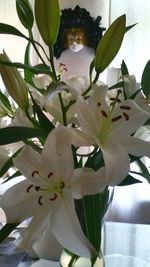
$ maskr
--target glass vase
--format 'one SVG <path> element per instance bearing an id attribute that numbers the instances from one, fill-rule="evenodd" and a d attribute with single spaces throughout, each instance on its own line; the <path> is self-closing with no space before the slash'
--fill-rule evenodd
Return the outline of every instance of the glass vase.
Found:
<path id="1" fill-rule="evenodd" d="M 102 254 L 94 260 L 94 262 L 89 259 L 83 257 L 79 257 L 74 255 L 72 255 L 68 252 L 65 250 L 64 249 L 61 255 L 60 260 L 60 262 L 59 263 L 61 267 L 105 267 L 104 258 Z"/>
<path id="2" fill-rule="evenodd" d="M 80 257 L 71 253 L 71 252 L 64 249 L 61 255 L 59 263 L 61 267 L 106 267 L 103 253 L 103 249 L 106 245 L 105 235 L 103 233 L 104 226 L 107 216 L 108 211 L 113 198 L 114 188 L 112 187 L 107 187 L 103 192 L 95 196 L 90 196 L 86 197 L 82 200 L 76 202 L 76 209 L 79 219 L 80 223 L 85 234 L 89 240 L 98 252 L 100 256 L 96 258 L 91 260 L 86 258 Z M 88 228 L 88 235 L 87 233 L 85 228 Z M 91 230 L 90 232 L 90 226 L 93 231 Z M 97 238 L 94 237 L 97 236 Z"/>

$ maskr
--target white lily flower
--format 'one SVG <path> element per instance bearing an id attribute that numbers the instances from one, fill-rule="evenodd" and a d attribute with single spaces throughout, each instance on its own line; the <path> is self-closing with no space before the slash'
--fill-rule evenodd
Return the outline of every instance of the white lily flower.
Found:
<path id="1" fill-rule="evenodd" d="M 74 169 L 74 165 L 71 147 L 69 141 L 70 135 L 70 131 L 68 135 L 68 129 L 64 127 L 58 127 L 51 132 L 46 140 L 42 154 L 39 154 L 30 147 L 26 146 L 14 161 L 15 165 L 27 179 L 27 180 L 21 182 L 11 188 L 5 193 L 0 202 L 0 206 L 4 209 L 8 222 L 19 222 L 29 217 L 34 216 L 29 226 L 25 231 L 23 237 L 24 246 L 28 247 L 31 243 L 36 251 L 38 239 L 47 231 L 54 237 L 49 239 L 49 246 L 53 251 L 53 241 L 54 239 L 64 247 L 78 255 L 90 258 L 98 254 L 84 235 L 77 217 L 74 204 L 74 198 L 82 198 L 82 196 L 90 194 L 96 194 L 104 189 L 103 181 L 104 175 L 104 168 L 102 168 L 96 172 L 90 169 Z"/>
<path id="2" fill-rule="evenodd" d="M 32 79 L 34 80 L 33 81 L 36 87 L 40 89 L 47 89 L 47 88 L 50 84 L 52 82 L 52 78 L 51 80 L 50 76 L 46 75 L 38 75 Z"/>
<path id="3" fill-rule="evenodd" d="M 130 97 L 140 89 L 140 84 L 136 82 L 136 77 L 133 75 L 126 75 L 121 77 L 124 81 L 124 88 L 127 99 L 128 98 Z M 139 106 L 145 110 L 150 112 L 150 108 L 149 104 L 146 100 L 146 98 L 142 92 L 141 90 L 136 96 L 134 100 Z"/>
<path id="4" fill-rule="evenodd" d="M 80 94 L 81 95 L 88 89 L 89 85 L 89 83 L 87 77 L 83 76 L 72 76 L 65 81 L 65 83 L 60 84 L 56 90 L 49 94 L 48 95 L 44 101 L 44 106 L 45 110 L 49 112 L 59 123 L 63 124 L 63 120 L 62 109 L 59 97 L 59 95 L 57 94 L 61 93 L 63 104 L 65 108 L 69 105 L 69 103 L 73 101 L 74 103 L 70 106 L 68 110 L 66 115 L 67 117 L 67 124 L 76 123 L 74 124 L 78 125 L 78 122 L 76 116 L 76 102 L 74 102 Z"/>
<path id="5" fill-rule="evenodd" d="M 98 86 L 96 84 L 91 96 L 86 100 L 81 97 L 78 98 L 77 105 L 77 113 L 79 122 L 82 129 L 80 137 L 82 138 L 84 132 L 84 143 L 85 139 L 89 141 L 89 145 L 94 145 L 99 146 L 103 153 L 106 170 L 105 177 L 106 175 L 106 185 L 116 185 L 124 179 L 128 173 L 130 169 L 130 163 L 128 153 L 137 156 L 150 156 L 150 143 L 136 138 L 131 135 L 141 126 L 142 126 L 149 116 L 149 114 L 142 109 L 132 100 L 127 100 L 121 102 L 119 98 L 113 99 L 114 103 L 113 101 L 109 106 L 106 100 L 107 86 Z M 76 134 L 79 134 L 79 131 L 76 131 Z"/>

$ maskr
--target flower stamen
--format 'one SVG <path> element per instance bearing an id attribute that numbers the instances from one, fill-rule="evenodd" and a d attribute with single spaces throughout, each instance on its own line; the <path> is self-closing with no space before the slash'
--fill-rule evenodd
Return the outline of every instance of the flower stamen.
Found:
<path id="1" fill-rule="evenodd" d="M 99 103 L 98 101 L 97 106 L 100 107 L 101 105 L 100 101 Z"/>
<path id="2" fill-rule="evenodd" d="M 49 172 L 48 177 L 49 179 L 52 175 L 53 177 L 53 172 Z"/>
<path id="3" fill-rule="evenodd" d="M 38 191 L 42 188 L 39 186 L 35 186 L 35 190 Z"/>
<path id="4" fill-rule="evenodd" d="M 29 186 L 28 187 L 26 190 L 27 193 L 30 193 L 30 189 L 35 186 L 32 184 Z"/>
<path id="5" fill-rule="evenodd" d="M 120 116 L 117 116 L 111 119 L 112 123 L 113 122 L 120 120 L 122 117 L 122 115 L 118 115 Z"/>
<path id="6" fill-rule="evenodd" d="M 105 117 L 107 118 L 108 117 L 107 113 L 103 110 L 101 110 L 101 114 Z"/>
<path id="7" fill-rule="evenodd" d="M 56 200 L 57 196 L 56 192 L 52 198 L 50 198 L 50 201 L 52 201 Z"/>
<path id="8" fill-rule="evenodd" d="M 123 112 L 123 115 L 126 120 L 129 120 L 129 115 L 125 112 Z"/>
<path id="9" fill-rule="evenodd" d="M 120 106 L 120 109 L 129 110 L 132 108 L 129 106 Z"/>
<path id="10" fill-rule="evenodd" d="M 65 186 L 65 183 L 66 182 L 62 181 L 60 183 L 60 187 L 62 190 Z"/>
<path id="11" fill-rule="evenodd" d="M 35 174 L 39 174 L 40 173 L 36 170 L 32 172 L 32 177 L 36 176 L 35 175 Z"/>
<path id="12" fill-rule="evenodd" d="M 43 199 L 43 196 L 40 196 L 38 199 L 38 203 L 39 205 L 43 205 L 44 204 L 40 201 Z"/>

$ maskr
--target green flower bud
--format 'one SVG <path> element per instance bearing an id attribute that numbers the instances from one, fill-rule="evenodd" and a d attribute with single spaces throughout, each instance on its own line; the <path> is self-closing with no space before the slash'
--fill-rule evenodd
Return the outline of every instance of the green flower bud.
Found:
<path id="1" fill-rule="evenodd" d="M 28 88 L 24 80 L 18 70 L 14 67 L 12 67 L 4 65 L 0 65 L 0 73 L 5 86 L 8 92 L 13 99 L 23 111 L 27 110 L 29 106 L 28 92 Z M 0 61 L 11 62 L 9 58 L 5 52 L 1 54 L 0 55 Z"/>
<path id="2" fill-rule="evenodd" d="M 55 45 L 54 44 L 57 38 L 59 28 L 60 20 L 60 11 L 59 4 L 58 0 L 35 0 L 35 15 L 37 26 L 42 37 L 45 43 L 49 46 Z"/>

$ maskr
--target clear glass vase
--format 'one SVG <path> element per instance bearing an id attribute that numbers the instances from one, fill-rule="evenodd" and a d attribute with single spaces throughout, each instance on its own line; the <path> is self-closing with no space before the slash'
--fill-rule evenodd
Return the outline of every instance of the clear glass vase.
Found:
<path id="1" fill-rule="evenodd" d="M 77 256 L 66 250 L 63 250 L 62 255 L 61 253 L 60 261 L 59 263 L 61 267 L 105 267 L 105 262 L 103 253 L 103 249 L 106 245 L 105 235 L 103 233 L 103 227 L 105 223 L 107 216 L 108 211 L 113 198 L 114 188 L 112 187 L 107 187 L 103 192 L 95 196 L 86 197 L 85 199 L 76 203 L 76 209 L 80 222 L 80 223 L 85 234 L 95 248 L 98 252 L 99 256 L 95 259 L 90 260 L 90 259 L 85 258 Z M 91 226 L 92 224 L 94 233 L 93 234 L 88 232 L 88 236 L 86 233 L 85 227 L 85 219 L 86 221 L 86 227 Z M 97 239 L 93 238 L 97 233 Z M 84 211 L 83 213 L 83 209 L 84 207 Z"/>
<path id="2" fill-rule="evenodd" d="M 105 267 L 104 258 L 102 254 L 98 257 L 96 258 L 94 262 L 89 259 L 81 257 L 74 256 L 69 253 L 66 252 L 68 251 L 63 250 L 62 255 L 61 253 L 60 261 L 59 263 L 61 267 Z"/>

